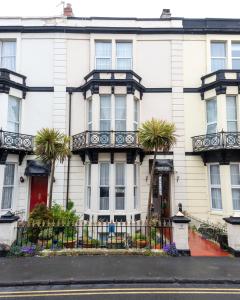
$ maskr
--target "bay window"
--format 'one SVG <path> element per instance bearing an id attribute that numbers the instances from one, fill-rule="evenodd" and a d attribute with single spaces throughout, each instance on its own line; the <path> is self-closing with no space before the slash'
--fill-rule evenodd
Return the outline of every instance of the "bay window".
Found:
<path id="1" fill-rule="evenodd" d="M 232 196 L 233 210 L 240 210 L 240 179 L 239 164 L 231 164 L 230 166 L 231 184 Z"/>
<path id="2" fill-rule="evenodd" d="M 100 130 L 103 131 L 110 131 L 111 129 L 111 95 L 101 95 L 100 98 Z"/>
<path id="3" fill-rule="evenodd" d="M 7 163 L 5 166 L 4 173 L 4 177 L 2 193 L 2 201 L 1 208 L 4 209 L 11 209 L 12 207 L 13 198 L 14 192 L 14 178 L 15 168 L 15 164 L 11 163 Z"/>
<path id="4" fill-rule="evenodd" d="M 217 104 L 216 99 L 210 99 L 212 100 L 207 100 L 206 103 L 207 122 L 207 134 L 217 133 Z"/>
<path id="5" fill-rule="evenodd" d="M 126 131 L 126 97 L 124 96 L 115 96 L 115 130 L 118 131 Z"/>
<path id="6" fill-rule="evenodd" d="M 116 163 L 115 168 L 115 209 L 118 210 L 124 210 L 125 208 L 125 164 L 123 163 Z"/>
<path id="7" fill-rule="evenodd" d="M 221 210 L 222 208 L 222 200 L 221 191 L 220 172 L 220 168 L 218 164 L 210 164 L 209 167 L 210 185 L 211 204 L 212 209 Z"/>
<path id="8" fill-rule="evenodd" d="M 16 42 L 14 41 L 0 41 L 0 67 L 3 68 L 5 68 L 14 71 L 16 70 Z"/>
<path id="9" fill-rule="evenodd" d="M 117 42 L 116 45 L 116 69 L 121 70 L 128 70 L 132 69 L 132 43 L 130 42 Z"/>
<path id="10" fill-rule="evenodd" d="M 100 210 L 109 210 L 109 190 L 110 192 L 109 182 L 110 164 L 107 162 L 103 162 L 101 163 L 100 164 Z"/>
<path id="11" fill-rule="evenodd" d="M 226 67 L 226 46 L 225 42 L 211 42 L 211 70 L 212 72 L 216 71 L 220 69 L 225 69 Z"/>
<path id="12" fill-rule="evenodd" d="M 99 70 L 104 70 L 111 69 L 112 67 L 112 43 L 109 41 L 96 41 L 95 45 L 96 69 Z"/>
<path id="13" fill-rule="evenodd" d="M 240 43 L 232 43 L 232 68 L 235 69 L 240 69 Z"/>
<path id="14" fill-rule="evenodd" d="M 8 102 L 8 114 L 7 127 L 8 131 L 12 132 L 19 133 L 20 121 L 20 100 L 17 98 L 10 96 L 9 95 Z"/>
<path id="15" fill-rule="evenodd" d="M 237 112 L 236 97 L 234 96 L 228 96 L 226 97 L 226 101 L 227 119 L 227 131 L 230 132 L 236 132 L 237 130 Z"/>

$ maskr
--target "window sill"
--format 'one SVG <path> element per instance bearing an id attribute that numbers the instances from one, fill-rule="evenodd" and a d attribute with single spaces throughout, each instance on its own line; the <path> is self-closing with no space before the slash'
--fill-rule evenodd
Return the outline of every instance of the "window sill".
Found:
<path id="1" fill-rule="evenodd" d="M 221 210 L 211 210 L 210 213 L 212 215 L 218 215 L 222 216 L 223 215 L 223 211 Z"/>

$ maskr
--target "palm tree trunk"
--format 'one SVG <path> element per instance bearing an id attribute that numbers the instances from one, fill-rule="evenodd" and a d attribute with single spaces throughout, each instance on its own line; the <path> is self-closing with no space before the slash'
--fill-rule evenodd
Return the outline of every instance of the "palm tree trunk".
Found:
<path id="1" fill-rule="evenodd" d="M 49 196 L 49 201 L 48 205 L 50 209 L 52 206 L 52 202 L 53 186 L 54 181 L 55 165 L 55 160 L 52 161 L 51 172 L 50 181 Z"/>
<path id="2" fill-rule="evenodd" d="M 150 178 L 150 184 L 149 189 L 148 204 L 147 219 L 148 225 L 151 219 L 151 211 L 152 197 L 153 181 L 154 172 L 156 160 L 157 150 L 156 148 L 154 151 L 154 156 L 152 165 L 151 169 Z"/>

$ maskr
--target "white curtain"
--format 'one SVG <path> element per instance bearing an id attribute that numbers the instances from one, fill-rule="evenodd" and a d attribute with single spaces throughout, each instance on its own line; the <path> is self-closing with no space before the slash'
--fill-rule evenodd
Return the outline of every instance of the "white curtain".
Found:
<path id="1" fill-rule="evenodd" d="M 10 96 L 9 95 L 8 102 L 8 131 L 18 133 L 19 131 L 20 112 L 20 100 L 14 97 Z"/>
<path id="2" fill-rule="evenodd" d="M 115 96 L 115 130 L 118 131 L 126 131 L 126 97 L 124 96 Z"/>
<path id="3" fill-rule="evenodd" d="M 237 164 L 231 164 L 230 166 L 231 182 L 232 185 L 240 185 L 240 180 L 239 165 Z"/>
<path id="4" fill-rule="evenodd" d="M 1 208 L 4 209 L 10 209 L 12 205 L 13 194 L 14 186 L 14 177 L 15 165 L 13 164 L 7 164 L 5 165 L 4 176 L 4 182 L 2 194 L 2 203 Z"/>
<path id="5" fill-rule="evenodd" d="M 0 47 L 1 51 L 0 50 L 1 62 L 1 67 L 4 68 L 11 69 L 9 70 L 15 71 L 16 67 L 15 63 L 16 59 L 16 42 L 12 41 L 8 42 L 6 42 L 5 41 L 0 43 Z"/>
<path id="6" fill-rule="evenodd" d="M 234 164 L 230 165 L 231 182 L 232 188 L 232 193 L 233 209 L 236 210 L 240 210 L 240 179 L 239 164 Z"/>
<path id="7" fill-rule="evenodd" d="M 219 165 L 210 165 L 210 180 L 211 190 L 212 208 L 215 209 L 222 209 L 221 189 L 220 180 L 220 174 Z"/>
<path id="8" fill-rule="evenodd" d="M 124 210 L 125 204 L 125 167 L 124 163 L 117 163 L 115 167 L 115 180 L 116 184 L 115 191 L 115 197 L 116 205 L 115 205 L 117 210 Z"/>
<path id="9" fill-rule="evenodd" d="M 88 130 L 92 131 L 92 100 L 88 100 Z"/>
<path id="10" fill-rule="evenodd" d="M 212 100 L 207 100 L 206 104 L 207 106 L 207 134 L 214 133 L 216 133 L 217 129 L 217 104 L 216 99 L 210 99 Z"/>
<path id="11" fill-rule="evenodd" d="M 96 69 L 102 70 L 105 69 L 111 69 L 111 62 L 112 50 L 112 46 L 111 42 L 96 42 L 95 46 L 96 56 Z"/>
<path id="12" fill-rule="evenodd" d="M 230 132 L 236 132 L 237 130 L 237 112 L 236 101 L 236 97 L 234 96 L 227 96 L 226 100 L 227 106 L 227 130 Z"/>
<path id="13" fill-rule="evenodd" d="M 111 97 L 110 95 L 108 96 L 100 96 L 100 130 L 103 131 L 107 131 L 111 130 Z"/>
<path id="14" fill-rule="evenodd" d="M 116 65 L 116 69 L 123 70 L 127 70 L 132 69 L 132 43 L 128 42 L 118 42 L 116 45 L 116 54 L 117 58 Z"/>
<path id="15" fill-rule="evenodd" d="M 211 44 L 211 58 L 212 56 L 211 63 L 211 68 L 213 72 L 219 69 L 224 69 L 226 65 L 226 50 L 225 43 L 221 42 L 214 42 L 212 43 Z"/>
<path id="16" fill-rule="evenodd" d="M 219 188 L 211 188 L 212 204 L 212 208 L 215 209 L 222 209 L 221 193 L 221 189 Z"/>

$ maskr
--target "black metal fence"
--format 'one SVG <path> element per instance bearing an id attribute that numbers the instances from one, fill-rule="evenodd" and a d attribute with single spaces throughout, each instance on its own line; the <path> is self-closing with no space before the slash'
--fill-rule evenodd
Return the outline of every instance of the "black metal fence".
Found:
<path id="1" fill-rule="evenodd" d="M 150 225 L 145 222 L 138 221 L 136 222 L 115 222 L 104 222 L 92 223 L 85 221 L 80 222 L 75 225 L 31 224 L 23 223 L 18 225 L 17 230 L 17 235 L 16 246 L 30 246 L 35 245 L 43 249 L 82 248 L 97 248 L 120 249 L 138 248 L 161 249 L 167 244 L 172 243 L 172 227 L 171 220 L 165 219 Z"/>

